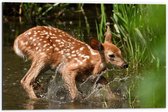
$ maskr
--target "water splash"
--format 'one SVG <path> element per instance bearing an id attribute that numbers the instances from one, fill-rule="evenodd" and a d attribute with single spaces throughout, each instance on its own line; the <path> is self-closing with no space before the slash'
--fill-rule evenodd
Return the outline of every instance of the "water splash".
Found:
<path id="1" fill-rule="evenodd" d="M 65 61 L 63 61 L 63 62 L 59 64 L 55 71 L 55 74 L 53 78 L 49 83 L 47 94 L 47 99 L 51 101 L 60 103 L 69 102 L 70 100 L 70 98 L 68 90 L 66 89 L 64 85 L 64 81 L 62 79 L 61 74 L 59 74 L 60 69 L 64 66 L 62 65 L 65 65 Z"/>
<path id="2" fill-rule="evenodd" d="M 103 73 L 98 74 L 96 79 L 94 83 L 93 84 L 92 80 L 88 80 L 93 76 L 89 76 L 83 83 L 79 82 L 76 82 L 77 86 L 78 89 L 81 94 L 82 97 L 79 98 L 78 101 L 83 102 L 88 102 L 89 100 L 89 103 L 98 103 L 102 104 L 104 101 L 104 105 L 109 105 L 109 101 L 110 102 L 118 99 L 116 97 L 111 90 L 110 86 L 107 84 L 108 85 L 104 85 L 97 83 L 100 78 L 106 71 L 101 72 Z M 71 102 L 70 95 L 69 97 L 69 92 L 64 85 L 64 82 L 61 76 L 58 71 L 59 71 L 64 64 L 65 63 L 61 63 L 57 68 L 55 72 L 55 77 L 50 82 L 48 87 L 47 98 L 50 101 L 60 103 L 64 103 Z"/>

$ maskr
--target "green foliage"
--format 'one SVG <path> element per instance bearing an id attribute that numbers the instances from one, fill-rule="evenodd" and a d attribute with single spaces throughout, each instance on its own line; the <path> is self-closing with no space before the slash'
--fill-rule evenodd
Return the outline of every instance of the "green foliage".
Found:
<path id="1" fill-rule="evenodd" d="M 152 55 L 151 60 L 148 61 L 151 61 L 152 59 L 151 65 L 145 68 L 143 74 L 144 78 L 140 83 L 137 90 L 137 95 L 138 95 L 140 99 L 140 103 L 141 107 L 146 107 L 150 108 L 154 107 L 159 108 L 165 108 L 166 102 L 166 58 L 166 14 L 166 6 L 164 5 L 153 5 L 148 8 L 149 14 L 149 23 L 148 25 L 150 26 L 151 30 L 150 34 L 152 39 L 150 43 L 148 43 L 150 48 L 150 51 Z"/>
<path id="2" fill-rule="evenodd" d="M 166 30 L 164 29 L 161 32 L 157 30 L 156 31 L 156 27 L 158 30 L 158 25 L 159 25 L 161 21 L 160 20 L 163 20 L 165 26 L 165 17 L 162 16 L 165 15 L 159 12 L 159 13 L 158 17 L 157 15 L 154 16 L 152 12 L 156 11 L 158 7 L 161 8 L 160 6 L 148 5 L 114 5 L 114 8 L 113 15 L 112 19 L 114 22 L 115 33 L 121 42 L 119 44 L 122 48 L 122 50 L 129 61 L 132 68 L 138 68 L 139 65 L 142 65 L 148 61 L 149 62 L 153 62 L 156 57 L 153 53 L 154 52 L 151 52 L 153 44 L 151 44 L 151 42 L 156 41 L 157 38 L 156 35 L 160 34 Z M 165 28 L 166 27 L 162 25 L 160 28 Z M 156 18 L 160 17 L 158 21 Z M 161 9 L 162 11 L 160 12 L 165 12 Z"/>
<path id="3" fill-rule="evenodd" d="M 142 81 L 140 81 L 137 91 L 136 92 L 138 93 L 136 93 L 139 98 L 140 103 L 140 107 L 147 108 L 165 108 L 166 104 L 166 80 L 165 69 L 163 68 L 158 69 L 155 67 L 152 68 L 156 68 L 151 70 L 148 70 L 150 69 L 144 71 L 143 73 L 144 77 Z"/>
<path id="4" fill-rule="evenodd" d="M 138 92 L 137 96 L 139 96 L 140 100 L 140 106 L 143 107 L 165 107 L 165 27 L 165 17 L 165 6 L 159 5 L 114 5 L 114 10 L 112 20 L 114 21 L 114 25 L 116 37 L 118 37 L 119 42 L 115 44 L 117 44 L 122 47 L 122 50 L 129 61 L 130 65 L 130 68 L 135 70 L 137 72 L 140 67 L 144 69 L 144 71 L 142 71 L 142 77 L 145 79 L 139 82 L 138 84 L 139 86 L 137 90 Z M 134 84 L 129 86 L 129 90 L 136 84 L 134 83 Z M 128 92 L 128 98 L 132 97 L 130 92 Z M 129 104 L 131 104 L 131 102 L 129 99 Z M 134 88 L 134 92 L 135 90 L 137 88 Z M 137 75 L 141 73 L 136 74 Z M 157 95 L 160 94 L 160 96 Z M 156 69 L 161 69 L 159 70 Z"/>
<path id="5" fill-rule="evenodd" d="M 100 42 L 103 42 L 104 38 L 104 34 L 106 26 L 106 17 L 105 8 L 104 4 L 101 4 L 101 20 L 99 25 L 96 21 L 96 27 L 98 39 Z"/>
<path id="6" fill-rule="evenodd" d="M 166 40 L 165 36 L 166 20 L 165 5 L 132 5 L 117 4 L 113 5 L 113 9 L 114 7 L 113 13 L 113 17 L 111 17 L 114 25 L 113 42 L 122 49 L 124 55 L 127 59 L 129 63 L 129 67 L 128 72 L 133 69 L 135 72 L 128 75 L 135 74 L 137 77 L 140 73 L 144 79 L 139 82 L 132 80 L 130 84 L 126 89 L 127 93 L 128 102 L 130 107 L 134 107 L 134 102 L 137 99 L 133 98 L 136 94 L 140 99 L 140 107 L 165 107 L 165 55 L 165 45 Z M 104 7 L 101 7 L 101 23 L 98 25 L 96 22 L 96 27 L 99 41 L 102 41 L 104 36 L 105 29 L 106 17 Z M 138 72 L 140 68 L 145 70 L 141 72 Z M 133 93 L 137 89 L 137 94 Z M 158 95 L 160 91 L 160 97 Z"/>
<path id="7" fill-rule="evenodd" d="M 20 12 L 23 12 L 23 14 L 27 22 L 38 23 L 40 21 L 41 21 L 45 20 L 48 13 L 52 11 L 55 7 L 59 5 L 59 3 L 51 4 L 50 3 L 44 4 L 40 3 L 42 4 L 32 3 L 21 3 L 20 6 Z M 61 5 L 59 6 L 61 7 L 63 7 L 68 4 L 63 4 Z"/>

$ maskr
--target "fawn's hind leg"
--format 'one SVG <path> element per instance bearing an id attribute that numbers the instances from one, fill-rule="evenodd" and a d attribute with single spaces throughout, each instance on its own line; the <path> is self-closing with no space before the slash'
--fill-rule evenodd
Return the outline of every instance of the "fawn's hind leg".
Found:
<path id="1" fill-rule="evenodd" d="M 26 74 L 21 80 L 21 84 L 27 93 L 29 97 L 29 98 L 34 99 L 38 98 L 37 97 L 34 92 L 33 88 L 33 84 L 37 76 L 40 74 L 41 70 L 43 70 L 45 65 L 45 58 L 38 57 L 38 58 L 33 59 L 32 64 L 30 68 Z"/>

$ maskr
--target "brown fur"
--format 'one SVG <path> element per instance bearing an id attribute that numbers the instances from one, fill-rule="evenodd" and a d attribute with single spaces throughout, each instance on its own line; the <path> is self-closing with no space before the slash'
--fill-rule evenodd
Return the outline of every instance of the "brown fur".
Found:
<path id="1" fill-rule="evenodd" d="M 122 67 L 124 63 L 125 63 L 122 58 L 120 50 L 114 45 L 109 41 L 110 42 L 106 41 L 103 45 L 104 49 L 101 51 L 95 50 L 85 43 L 75 39 L 75 38 L 63 31 L 56 28 L 43 26 L 38 26 L 28 30 L 22 34 L 17 37 L 14 43 L 14 49 L 16 53 L 17 54 L 22 57 L 28 57 L 31 61 L 32 59 L 32 64 L 29 70 L 23 78 L 22 77 L 21 83 L 23 87 L 27 93 L 30 99 L 31 98 L 37 98 L 37 97 L 34 92 L 33 88 L 33 84 L 36 78 L 40 73 L 43 70 L 47 68 L 55 69 L 61 64 L 59 71 L 62 75 L 63 80 L 64 79 L 66 87 L 67 87 L 70 93 L 70 95 L 73 101 L 78 95 L 78 88 L 77 90 L 75 79 L 78 74 L 90 70 L 93 75 L 96 76 L 96 74 L 100 73 L 105 67 L 105 63 L 111 62 L 106 54 L 110 53 L 114 53 L 118 57 L 117 59 L 121 58 L 119 64 L 115 64 Z M 108 41 L 110 36 L 109 35 L 105 35 L 108 36 Z M 106 33 L 110 34 L 111 36 L 111 33 Z"/>

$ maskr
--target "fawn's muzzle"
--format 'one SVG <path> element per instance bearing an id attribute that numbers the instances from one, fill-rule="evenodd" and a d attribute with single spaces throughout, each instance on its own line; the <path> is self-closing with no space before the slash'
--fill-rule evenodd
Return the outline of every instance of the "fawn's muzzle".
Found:
<path id="1" fill-rule="evenodd" d="M 126 63 L 125 62 L 122 66 L 122 68 L 128 68 L 128 64 Z"/>

